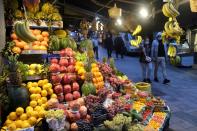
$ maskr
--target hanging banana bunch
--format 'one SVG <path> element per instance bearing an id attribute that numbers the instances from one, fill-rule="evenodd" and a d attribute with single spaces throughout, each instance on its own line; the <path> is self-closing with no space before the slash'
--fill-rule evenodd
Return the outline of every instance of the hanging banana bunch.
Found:
<path id="1" fill-rule="evenodd" d="M 179 25 L 179 24 L 176 19 L 176 17 L 180 15 L 180 14 L 173 4 L 172 2 L 168 1 L 168 2 L 164 4 L 162 8 L 162 13 L 163 11 L 164 16 L 169 17 L 169 20 L 165 23 L 164 27 L 165 33 L 166 36 L 172 38 L 176 39 L 176 41 L 179 45 L 180 41 L 180 36 L 183 35 L 184 31 L 183 30 Z"/>
<path id="2" fill-rule="evenodd" d="M 32 13 L 37 13 L 35 12 L 39 11 L 39 6 L 40 0 L 23 0 L 23 2 L 28 11 Z"/>
<path id="3" fill-rule="evenodd" d="M 136 39 L 130 40 L 130 43 L 132 46 L 139 47 L 139 46 L 142 42 L 142 37 L 140 36 L 136 36 Z"/>
<path id="4" fill-rule="evenodd" d="M 177 53 L 176 47 L 172 45 L 170 45 L 168 49 L 168 52 L 167 53 L 170 58 L 173 57 L 175 57 Z"/>
<path id="5" fill-rule="evenodd" d="M 137 25 L 137 26 L 133 33 L 131 34 L 134 36 L 138 34 L 142 31 L 142 26 L 141 25 Z"/>

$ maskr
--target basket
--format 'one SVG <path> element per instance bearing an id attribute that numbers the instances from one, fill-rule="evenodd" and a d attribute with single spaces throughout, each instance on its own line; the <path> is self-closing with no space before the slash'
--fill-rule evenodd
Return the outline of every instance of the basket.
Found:
<path id="1" fill-rule="evenodd" d="M 197 0 L 190 0 L 190 7 L 192 12 L 197 12 Z"/>
<path id="2" fill-rule="evenodd" d="M 114 4 L 114 7 L 110 8 L 108 11 L 109 16 L 112 18 L 117 18 L 122 16 L 122 12 L 121 8 L 117 8 L 116 4 Z"/>
<path id="3" fill-rule="evenodd" d="M 135 85 L 137 89 L 138 89 L 142 91 L 148 91 L 146 92 L 151 93 L 151 85 L 149 83 L 141 82 L 137 82 L 139 83 L 135 83 L 137 84 Z"/>

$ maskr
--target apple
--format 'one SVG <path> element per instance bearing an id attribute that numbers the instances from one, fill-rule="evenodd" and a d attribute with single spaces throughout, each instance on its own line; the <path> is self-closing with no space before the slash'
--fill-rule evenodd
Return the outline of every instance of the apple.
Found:
<path id="1" fill-rule="evenodd" d="M 65 66 L 61 66 L 60 69 L 61 74 L 62 73 L 66 73 L 67 72 L 67 68 Z"/>
<path id="2" fill-rule="evenodd" d="M 74 58 L 70 58 L 68 62 L 70 66 L 71 65 L 75 65 L 75 62 Z"/>
<path id="3" fill-rule="evenodd" d="M 68 66 L 68 60 L 65 58 L 61 58 L 59 62 L 59 65 L 62 66 Z"/>
<path id="4" fill-rule="evenodd" d="M 54 92 L 57 94 L 63 93 L 63 89 L 62 85 L 56 85 L 54 88 Z"/>
<path id="5" fill-rule="evenodd" d="M 64 85 L 64 94 L 71 93 L 71 87 L 68 83 L 67 85 Z"/>
<path id="6" fill-rule="evenodd" d="M 61 77 L 58 75 L 52 75 L 51 78 L 51 80 L 53 84 L 60 83 L 61 81 Z"/>
<path id="7" fill-rule="evenodd" d="M 80 98 L 81 96 L 79 92 L 78 91 L 74 91 L 73 94 L 73 96 L 74 100 Z"/>
<path id="8" fill-rule="evenodd" d="M 53 58 L 49 61 L 52 63 L 58 64 L 58 60 L 59 59 Z"/>
<path id="9" fill-rule="evenodd" d="M 79 91 L 79 84 L 77 82 L 73 82 L 72 87 L 72 91 Z"/>
<path id="10" fill-rule="evenodd" d="M 71 81 L 71 75 L 67 74 L 66 73 L 63 77 L 63 83 L 65 84 L 69 84 Z"/>
<path id="11" fill-rule="evenodd" d="M 65 100 L 68 101 L 72 101 L 73 99 L 73 95 L 70 93 L 69 93 L 65 95 Z"/>

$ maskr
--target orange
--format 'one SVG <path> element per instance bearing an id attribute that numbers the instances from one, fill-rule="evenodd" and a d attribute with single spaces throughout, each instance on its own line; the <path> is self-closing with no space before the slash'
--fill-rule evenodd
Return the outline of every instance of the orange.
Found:
<path id="1" fill-rule="evenodd" d="M 11 36 L 12 40 L 17 40 L 18 38 L 16 34 L 14 33 L 12 33 Z"/>
<path id="2" fill-rule="evenodd" d="M 41 93 L 42 97 L 46 97 L 47 95 L 47 91 L 46 90 L 42 90 Z"/>
<path id="3" fill-rule="evenodd" d="M 16 46 L 22 49 L 23 49 L 25 44 L 22 42 L 16 42 L 15 45 Z"/>
<path id="4" fill-rule="evenodd" d="M 37 102 L 35 101 L 31 101 L 30 104 L 30 106 L 34 108 L 35 107 L 37 106 Z"/>
<path id="5" fill-rule="evenodd" d="M 42 35 L 38 35 L 36 36 L 38 41 L 40 41 L 40 42 L 44 40 L 44 37 Z"/>
<path id="6" fill-rule="evenodd" d="M 49 38 L 48 37 L 44 37 L 44 41 L 49 42 Z"/>
<path id="7" fill-rule="evenodd" d="M 8 117 L 9 117 L 9 119 L 13 121 L 17 119 L 17 115 L 16 112 L 11 112 Z"/>
<path id="8" fill-rule="evenodd" d="M 48 47 L 48 43 L 46 41 L 42 41 L 41 44 L 43 46 Z"/>
<path id="9" fill-rule="evenodd" d="M 33 34 L 36 35 L 40 35 L 41 33 L 41 31 L 37 29 L 35 29 L 34 31 L 33 29 Z"/>
<path id="10" fill-rule="evenodd" d="M 24 50 L 29 50 L 30 49 L 29 45 L 24 45 Z"/>
<path id="11" fill-rule="evenodd" d="M 21 115 L 24 113 L 24 109 L 22 107 L 18 107 L 16 110 L 16 114 L 20 116 Z"/>
<path id="12" fill-rule="evenodd" d="M 48 37 L 49 35 L 50 34 L 46 31 L 43 31 L 42 34 L 43 37 Z"/>

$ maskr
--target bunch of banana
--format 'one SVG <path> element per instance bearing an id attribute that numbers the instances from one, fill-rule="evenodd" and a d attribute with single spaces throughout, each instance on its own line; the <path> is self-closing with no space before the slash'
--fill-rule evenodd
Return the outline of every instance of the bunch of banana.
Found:
<path id="1" fill-rule="evenodd" d="M 176 47 L 175 47 L 172 45 L 170 45 L 168 49 L 168 56 L 171 57 L 175 57 L 177 52 Z"/>
<path id="2" fill-rule="evenodd" d="M 162 11 L 163 13 L 166 17 L 170 17 L 175 18 L 181 14 L 177 11 L 177 10 L 172 3 L 173 2 L 167 2 L 169 3 L 165 3 L 162 8 Z"/>
<path id="3" fill-rule="evenodd" d="M 142 31 L 142 26 L 140 25 L 138 25 L 132 34 L 134 36 L 138 34 Z"/>
<path id="4" fill-rule="evenodd" d="M 29 28 L 28 22 L 26 21 L 17 21 L 14 26 L 14 30 L 17 36 L 17 37 L 23 41 L 27 42 L 27 43 L 36 41 L 37 39 L 32 33 Z"/>
<path id="5" fill-rule="evenodd" d="M 183 34 L 183 30 L 184 29 L 180 28 L 179 23 L 175 20 L 171 20 L 173 21 L 168 21 L 166 22 L 164 27 L 165 31 L 167 34 L 169 36 L 173 38 L 177 37 L 175 36 L 181 36 Z"/>
<path id="6" fill-rule="evenodd" d="M 139 45 L 140 45 L 142 41 L 142 37 L 141 36 L 137 36 L 137 39 L 135 40 L 131 40 L 130 43 L 132 46 L 139 47 Z"/>

